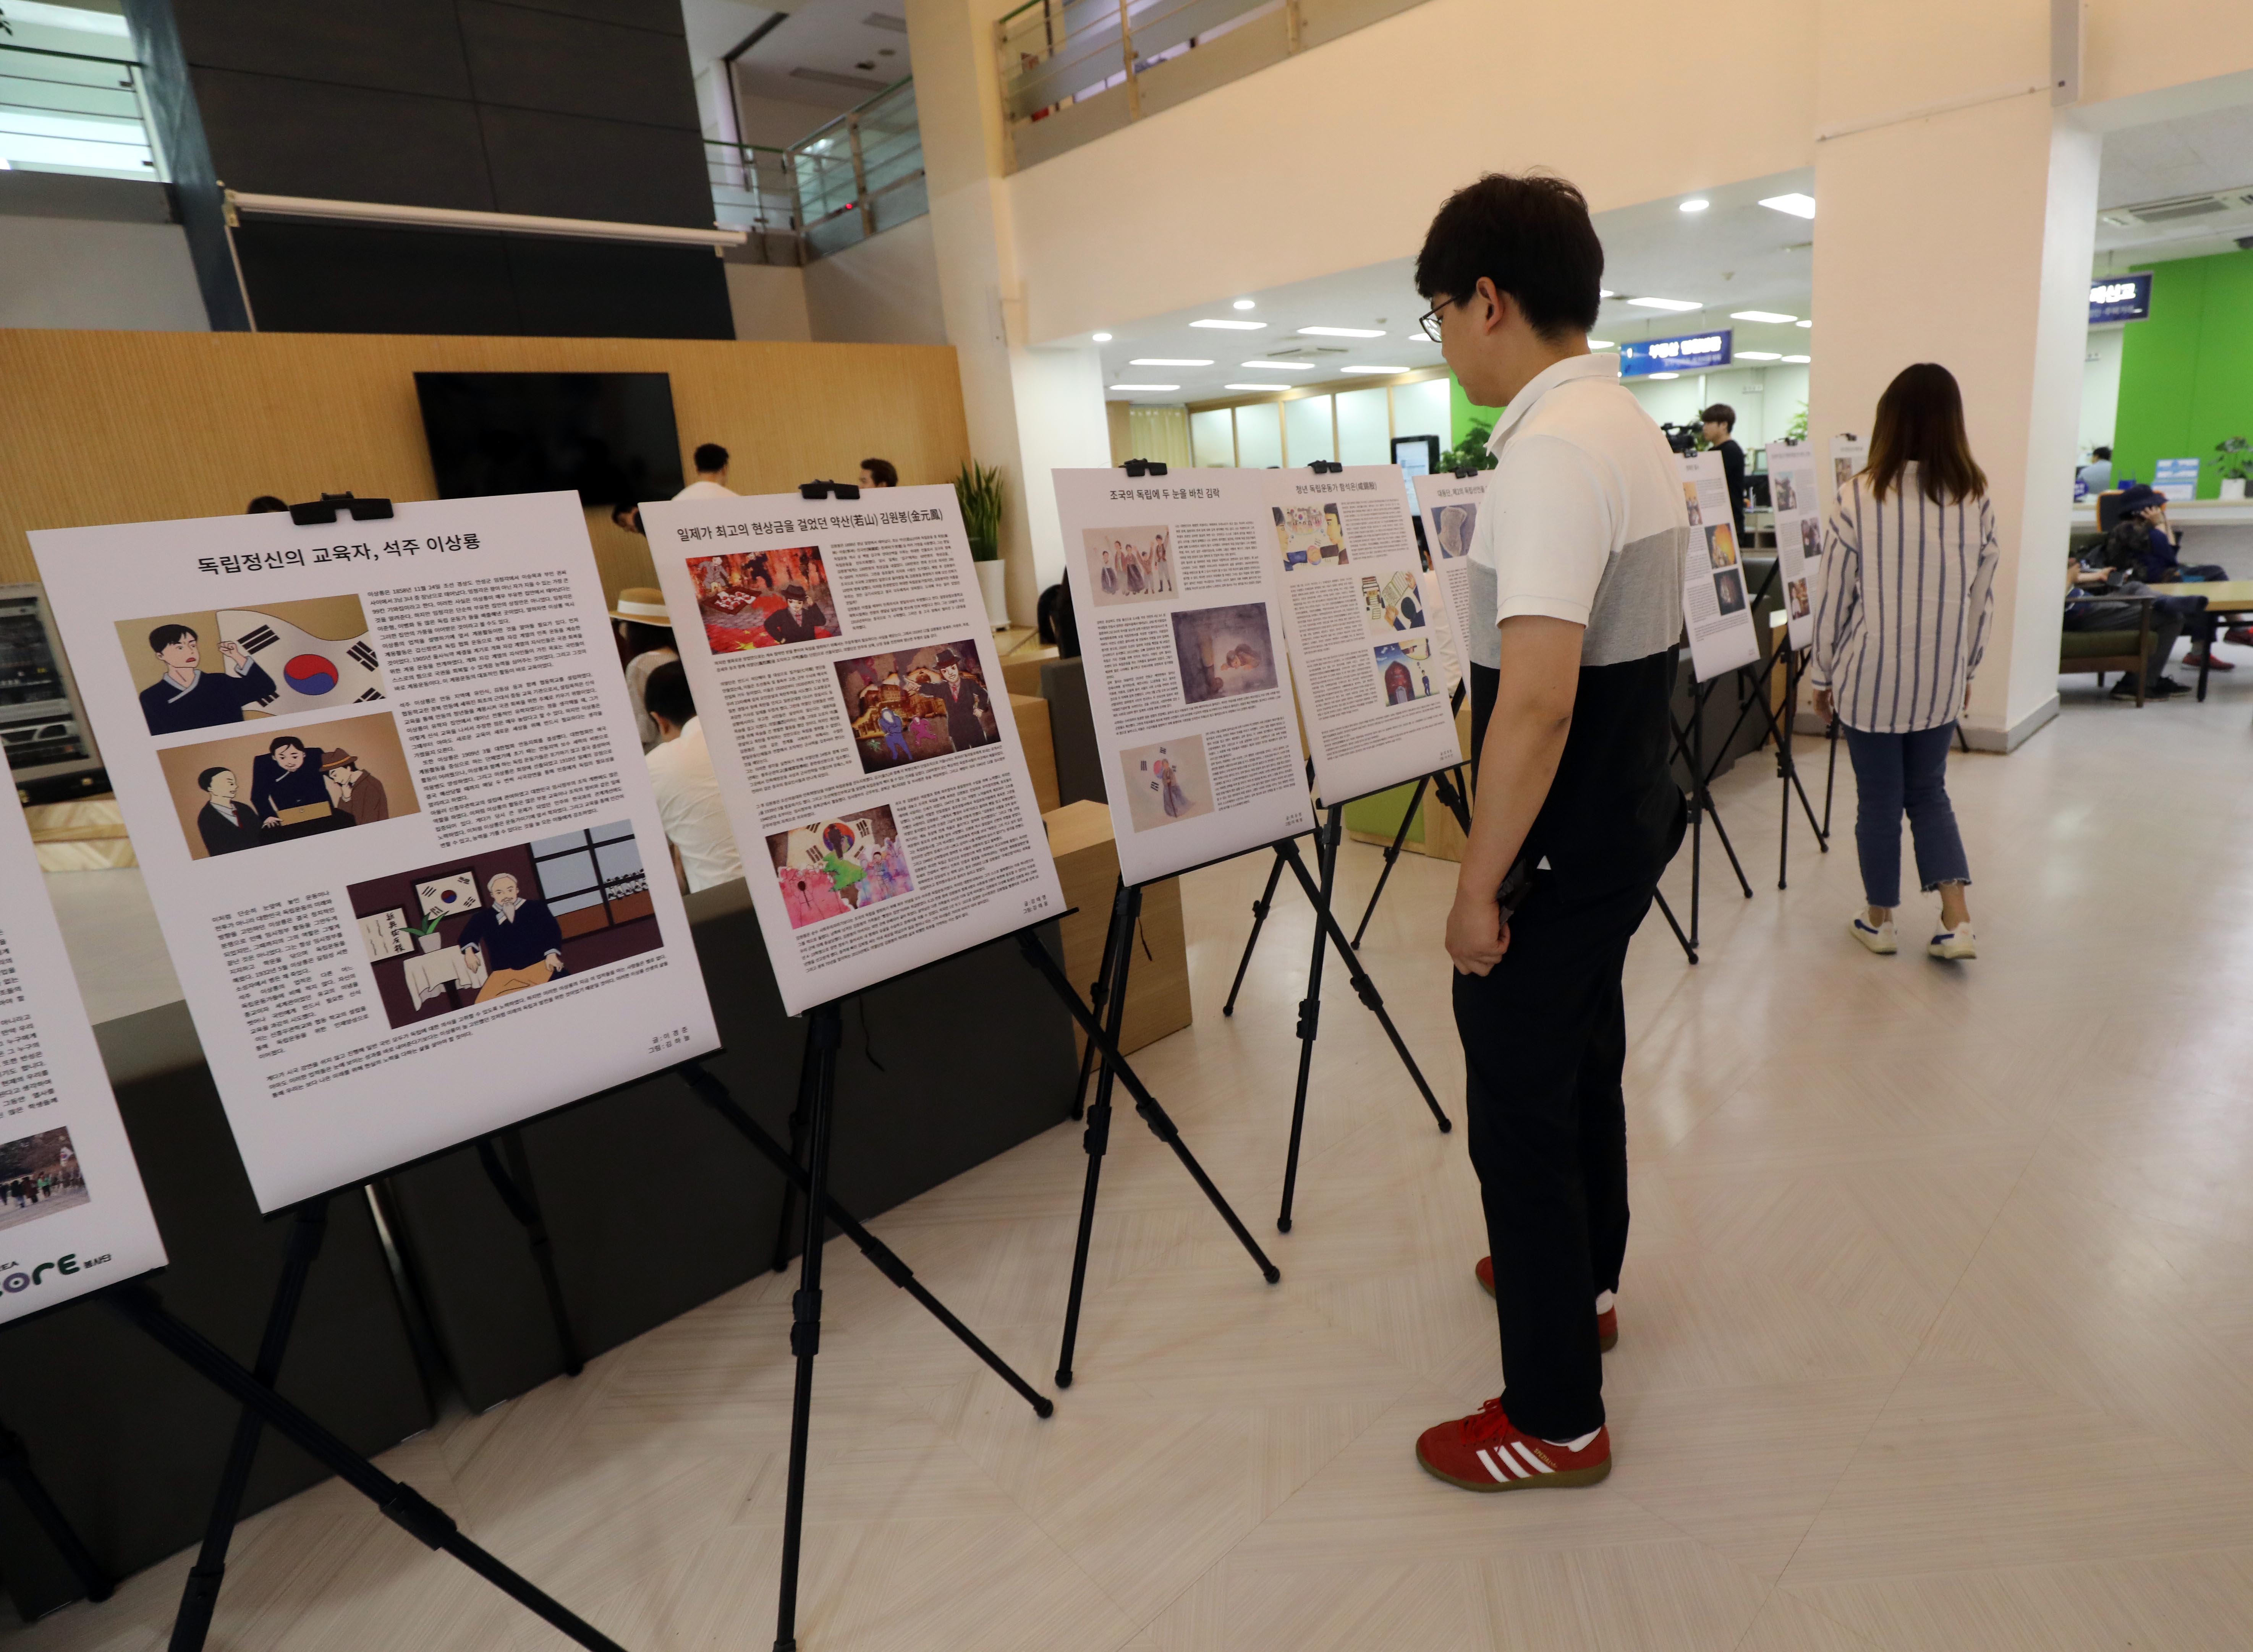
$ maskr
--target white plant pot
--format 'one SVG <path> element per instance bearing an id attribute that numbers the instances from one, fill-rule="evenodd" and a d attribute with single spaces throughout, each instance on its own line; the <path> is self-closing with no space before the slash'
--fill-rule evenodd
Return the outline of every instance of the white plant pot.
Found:
<path id="1" fill-rule="evenodd" d="M 441 949 L 443 943 L 440 934 L 435 930 L 431 932 L 416 938 L 420 951 L 425 953 L 434 953 Z"/>
<path id="2" fill-rule="evenodd" d="M 2240 477 L 2224 478 L 2220 481 L 2220 498 L 2227 500 L 2243 500 L 2247 496 L 2247 478 Z"/>
<path id="3" fill-rule="evenodd" d="M 994 629 L 1000 630 L 1010 624 L 1006 602 L 1006 564 L 1001 559 L 973 563 L 977 574 L 980 595 Z"/>

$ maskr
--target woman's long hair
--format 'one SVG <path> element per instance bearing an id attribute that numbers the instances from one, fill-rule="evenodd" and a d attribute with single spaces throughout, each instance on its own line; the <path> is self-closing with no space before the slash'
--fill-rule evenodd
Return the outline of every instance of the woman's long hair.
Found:
<path id="1" fill-rule="evenodd" d="M 1984 497 L 1987 480 L 1970 451 L 1960 387 L 1953 375 L 1938 363 L 1918 363 L 1901 371 L 1879 400 L 1866 470 L 1873 496 L 1881 501 L 1892 493 L 1906 464 L 1917 464 L 1919 490 L 1936 505 Z"/>

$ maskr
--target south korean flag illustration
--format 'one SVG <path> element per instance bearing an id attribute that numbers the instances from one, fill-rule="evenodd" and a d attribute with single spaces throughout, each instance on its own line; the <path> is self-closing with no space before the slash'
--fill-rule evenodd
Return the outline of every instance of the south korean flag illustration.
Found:
<path id="1" fill-rule="evenodd" d="M 376 652 L 368 633 L 337 639 L 318 638 L 283 618 L 255 610 L 220 610 L 220 638 L 240 644 L 277 687 L 275 694 L 261 704 L 261 709 L 276 715 L 385 699 L 385 685 Z"/>

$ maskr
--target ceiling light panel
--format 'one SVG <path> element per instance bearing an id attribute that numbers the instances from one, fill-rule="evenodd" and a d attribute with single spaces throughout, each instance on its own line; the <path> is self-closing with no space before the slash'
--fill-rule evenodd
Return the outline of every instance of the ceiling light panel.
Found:
<path id="1" fill-rule="evenodd" d="M 1124 392 L 1172 392 L 1181 388 L 1178 385 L 1159 384 L 1117 383 L 1108 387 L 1111 390 Z"/>
<path id="2" fill-rule="evenodd" d="M 1803 219 L 1812 220 L 1817 213 L 1815 199 L 1803 193 L 1794 192 L 1761 199 L 1759 204 L 1766 207 Z"/>
<path id="3" fill-rule="evenodd" d="M 1176 359 L 1145 358 L 1130 359 L 1127 365 L 1141 366 L 1170 367 L 1198 367 L 1213 366 L 1214 362 L 1209 359 Z"/>
<path id="4" fill-rule="evenodd" d="M 1747 350 L 1738 350 L 1733 352 L 1737 360 L 1771 361 L 1782 359 L 1779 352 Z"/>
<path id="5" fill-rule="evenodd" d="M 1382 329 L 1371 329 L 1324 326 L 1306 326 L 1296 330 L 1301 335 L 1310 336 L 1360 338 L 1365 339 L 1380 338 L 1385 336 Z"/>
<path id="6" fill-rule="evenodd" d="M 1239 331 L 1264 330 L 1267 324 L 1255 321 L 1225 318 L 1203 318 L 1191 321 L 1189 325 L 1194 328 Z"/>
<path id="7" fill-rule="evenodd" d="M 1280 389 L 1280 386 L 1271 384 L 1243 383 L 1228 383 L 1222 387 L 1230 390 L 1256 392 L 1274 392 Z"/>
<path id="8" fill-rule="evenodd" d="M 1340 369 L 1343 373 L 1351 374 L 1395 374 L 1403 373 L 1414 370 L 1404 366 L 1362 365 L 1348 365 Z"/>
<path id="9" fill-rule="evenodd" d="M 1685 213 L 1695 213 L 1705 212 L 1711 206 L 1710 200 L 1703 198 L 1694 198 L 1679 203 L 1678 210 Z"/>
<path id="10" fill-rule="evenodd" d="M 1638 296 L 1626 300 L 1630 305 L 1671 312 L 1684 312 L 1699 310 L 1705 307 L 1700 302 L 1649 296 Z"/>
<path id="11" fill-rule="evenodd" d="M 1785 364 L 1807 365 L 1811 363 L 1811 356 L 1805 354 L 1786 354 L 1782 359 Z"/>
<path id="12" fill-rule="evenodd" d="M 1232 308 L 1240 310 L 1249 310 L 1257 307 L 1256 301 L 1247 298 L 1241 298 L 1233 302 Z"/>
<path id="13" fill-rule="evenodd" d="M 1789 314 L 1761 310 L 1747 310 L 1739 312 L 1731 312 L 1731 319 L 1776 324 L 1789 324 L 1796 322 L 1797 317 Z"/>
<path id="14" fill-rule="evenodd" d="M 1244 368 L 1294 372 L 1311 371 L 1315 364 L 1308 362 L 1301 362 L 1271 360 L 1242 361 L 1239 366 Z"/>

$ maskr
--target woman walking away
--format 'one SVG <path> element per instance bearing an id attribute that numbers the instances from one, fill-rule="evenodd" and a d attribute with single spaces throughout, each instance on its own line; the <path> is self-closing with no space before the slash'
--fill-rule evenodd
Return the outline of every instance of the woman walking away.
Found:
<path id="1" fill-rule="evenodd" d="M 1941 895 L 1941 925 L 1926 949 L 1938 959 L 1973 958 L 1977 948 L 1965 897 L 1969 867 L 1944 782 L 1948 755 L 1991 624 L 1998 540 L 1984 474 L 1969 450 L 1960 388 L 1945 367 L 1924 362 L 1901 371 L 1879 401 L 1866 469 L 1839 490 L 1827 529 L 1810 677 L 1817 714 L 1843 725 L 1859 788 L 1856 839 L 1868 910 L 1852 919 L 1852 935 L 1873 953 L 1897 951 L 1894 910 L 1899 903 L 1901 816 L 1909 816 L 1921 887 Z"/>

